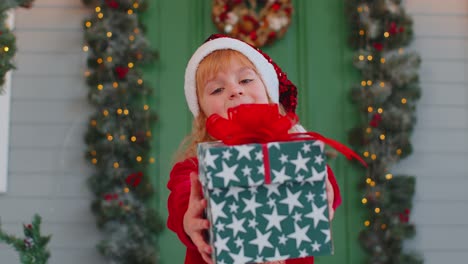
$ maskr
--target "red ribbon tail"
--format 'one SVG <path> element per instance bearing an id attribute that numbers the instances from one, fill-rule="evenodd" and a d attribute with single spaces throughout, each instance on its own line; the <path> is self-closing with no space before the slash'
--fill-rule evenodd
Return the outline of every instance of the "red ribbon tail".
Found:
<path id="1" fill-rule="evenodd" d="M 324 142 L 332 147 L 344 155 L 348 160 L 352 160 L 353 158 L 357 160 L 365 167 L 367 167 L 367 163 L 363 160 L 361 156 L 360 156 L 351 149 L 344 145 L 339 142 L 329 138 L 323 138 L 325 139 Z"/>

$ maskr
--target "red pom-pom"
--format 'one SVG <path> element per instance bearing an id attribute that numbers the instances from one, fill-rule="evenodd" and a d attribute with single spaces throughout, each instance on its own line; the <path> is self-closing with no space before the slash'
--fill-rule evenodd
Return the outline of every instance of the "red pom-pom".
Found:
<path id="1" fill-rule="evenodd" d="M 132 187 L 137 187 L 140 183 L 142 179 L 143 175 L 143 173 L 141 172 L 136 172 L 138 173 L 133 173 L 127 176 L 127 179 L 126 177 L 125 182 L 129 185 L 134 186 Z"/>
<path id="2" fill-rule="evenodd" d="M 119 8 L 119 3 L 115 0 L 106 0 L 105 2 L 109 8 L 115 9 Z"/>
<path id="3" fill-rule="evenodd" d="M 381 115 L 376 113 L 372 118 L 372 119 L 369 124 L 370 126 L 374 127 L 378 127 L 379 125 L 382 120 L 382 119 Z"/>
<path id="4" fill-rule="evenodd" d="M 128 73 L 129 72 L 129 68 L 120 66 L 118 66 L 115 68 L 115 72 L 117 73 L 119 79 L 124 79 Z"/>
<path id="5" fill-rule="evenodd" d="M 380 51 L 382 51 L 383 47 L 383 44 L 381 43 L 374 43 L 373 45 L 375 49 L 375 50 Z"/>
<path id="6" fill-rule="evenodd" d="M 278 11 L 281 7 L 282 6 L 278 3 L 274 3 L 271 8 L 275 11 Z"/>

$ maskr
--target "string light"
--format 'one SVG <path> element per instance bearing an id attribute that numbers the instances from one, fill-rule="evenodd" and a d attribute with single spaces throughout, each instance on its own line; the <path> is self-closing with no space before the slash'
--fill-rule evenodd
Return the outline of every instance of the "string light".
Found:
<path id="1" fill-rule="evenodd" d="M 127 11 L 128 15 L 132 15 L 133 14 L 133 10 L 131 9 L 130 9 Z"/>
<path id="2" fill-rule="evenodd" d="M 121 136 L 120 134 L 120 140 L 122 140 L 122 141 L 126 139 L 126 136 L 122 134 Z"/>
<path id="3" fill-rule="evenodd" d="M 99 19 L 102 19 L 104 17 L 103 13 L 99 13 L 98 16 Z"/>
<path id="4" fill-rule="evenodd" d="M 98 13 L 102 10 L 101 9 L 99 6 L 95 8 L 95 12 Z"/>
<path id="5" fill-rule="evenodd" d="M 368 86 L 371 86 L 373 82 L 370 80 L 368 80 L 367 83 Z"/>
<path id="6" fill-rule="evenodd" d="M 142 79 L 138 79 L 137 83 L 140 85 L 144 84 L 143 83 L 143 80 Z"/>
<path id="7" fill-rule="evenodd" d="M 379 114 L 382 114 L 383 113 L 383 109 L 382 108 L 378 108 L 378 110 L 377 110 Z"/>
<path id="8" fill-rule="evenodd" d="M 151 131 L 148 130 L 146 133 L 147 138 L 148 137 L 151 137 L 152 135 Z"/>
<path id="9" fill-rule="evenodd" d="M 155 161 L 155 160 L 152 156 L 149 160 L 150 163 L 154 163 Z"/>
<path id="10" fill-rule="evenodd" d="M 98 85 L 97 86 L 98 91 L 99 90 L 103 90 L 103 86 L 104 85 L 100 84 Z"/>
<path id="11" fill-rule="evenodd" d="M 109 38 L 111 38 L 113 34 L 111 33 L 113 32 L 107 32 L 106 36 Z"/>
<path id="12" fill-rule="evenodd" d="M 370 62 L 371 61 L 373 60 L 373 56 L 372 55 L 368 55 L 367 58 Z"/>
<path id="13" fill-rule="evenodd" d="M 136 28 L 132 31 L 136 34 L 139 34 L 140 32 L 141 31 L 137 28 Z"/>
<path id="14" fill-rule="evenodd" d="M 103 59 L 102 58 L 98 58 L 97 61 L 98 64 L 102 64 L 103 63 Z"/>
<path id="15" fill-rule="evenodd" d="M 96 156 L 97 154 L 98 153 L 94 150 L 90 152 L 92 156 Z"/>
<path id="16" fill-rule="evenodd" d="M 359 59 L 360 61 L 364 60 L 364 56 L 363 55 L 359 55 Z"/>
<path id="17" fill-rule="evenodd" d="M 117 169 L 118 167 L 119 169 L 119 163 L 118 162 L 114 162 L 113 167 Z"/>
<path id="18" fill-rule="evenodd" d="M 83 45 L 83 51 L 86 52 L 90 49 L 89 48 L 86 44 L 84 47 Z"/>
<path id="19" fill-rule="evenodd" d="M 369 157 L 369 153 L 370 152 L 366 151 L 363 153 L 364 157 Z"/>
<path id="20" fill-rule="evenodd" d="M 366 85 L 366 81 L 364 80 L 362 81 L 361 82 L 361 86 L 365 87 Z"/>
<path id="21" fill-rule="evenodd" d="M 381 58 L 380 61 L 382 64 L 385 64 L 386 60 L 385 58 Z"/>
<path id="22" fill-rule="evenodd" d="M 139 5 L 136 1 L 133 5 L 133 8 L 137 9 L 139 6 Z"/>
<path id="23" fill-rule="evenodd" d="M 116 111 L 117 114 L 120 115 L 122 114 L 123 110 L 120 108 L 119 107 Z"/>
<path id="24" fill-rule="evenodd" d="M 86 76 L 84 77 L 88 77 L 92 74 L 91 73 L 90 71 L 85 71 L 84 75 Z"/>
<path id="25" fill-rule="evenodd" d="M 129 110 L 127 109 L 126 109 L 123 111 L 124 115 L 128 115 L 129 114 Z"/>
<path id="26" fill-rule="evenodd" d="M 134 66 L 135 65 L 131 62 L 129 62 L 128 65 L 129 68 L 133 68 Z"/>
<path id="27" fill-rule="evenodd" d="M 376 209 L 374 210 L 376 214 L 379 214 L 381 211 L 381 209 L 377 207 L 378 208 L 374 208 Z"/>
<path id="28" fill-rule="evenodd" d="M 385 140 L 385 136 L 386 135 L 382 134 L 379 136 L 380 140 L 383 140 L 381 141 Z"/>
<path id="29" fill-rule="evenodd" d="M 362 29 L 360 30 L 359 31 L 359 35 L 363 36 L 365 33 L 366 32 Z"/>
<path id="30" fill-rule="evenodd" d="M 364 223 L 365 226 L 368 227 L 370 226 L 370 221 L 368 220 L 367 219 Z"/>
<path id="31" fill-rule="evenodd" d="M 130 191 L 128 187 L 125 187 L 124 190 L 125 193 L 128 193 Z"/>
<path id="32" fill-rule="evenodd" d="M 390 36 L 389 32 L 385 32 L 384 35 L 385 38 L 388 38 Z"/>
<path id="33" fill-rule="evenodd" d="M 385 177 L 387 180 L 391 180 L 393 177 L 393 175 L 389 173 L 388 174 L 387 173 Z"/>
<path id="34" fill-rule="evenodd" d="M 132 136 L 131 139 L 132 142 L 135 142 L 136 141 L 136 137 L 134 136 Z"/>
<path id="35" fill-rule="evenodd" d="M 369 113 L 373 112 L 373 107 L 369 106 L 367 110 L 368 110 Z"/>
<path id="36" fill-rule="evenodd" d="M 384 81 L 380 82 L 379 86 L 380 84 L 380 87 L 384 88 L 382 87 L 385 87 L 385 83 L 383 82 Z"/>
<path id="37" fill-rule="evenodd" d="M 366 183 L 369 184 L 373 181 L 372 180 L 371 178 L 366 178 Z"/>
<path id="38" fill-rule="evenodd" d="M 382 230 L 384 230 L 388 227 L 387 226 L 386 224 L 382 224 L 381 227 Z"/>
<path id="39" fill-rule="evenodd" d="M 86 21 L 85 24 L 86 27 L 89 28 L 92 26 L 92 22 L 90 21 Z"/>
<path id="40" fill-rule="evenodd" d="M 97 164 L 97 160 L 98 159 L 94 158 L 90 161 L 94 164 Z"/>
<path id="41" fill-rule="evenodd" d="M 376 160 L 377 159 L 377 155 L 376 154 L 372 154 L 371 157 L 372 160 Z"/>
<path id="42" fill-rule="evenodd" d="M 104 116 L 108 116 L 109 112 L 108 110 L 103 110 L 103 114 Z"/>
<path id="43" fill-rule="evenodd" d="M 109 134 L 107 136 L 107 140 L 110 141 L 114 140 L 113 139 L 113 136 Z"/>
<path id="44" fill-rule="evenodd" d="M 91 126 L 95 127 L 97 125 L 97 121 L 93 119 L 93 120 L 90 121 Z"/>
<path id="45" fill-rule="evenodd" d="M 113 88 L 118 88 L 119 84 L 118 86 L 118 82 L 113 82 Z"/>
<path id="46" fill-rule="evenodd" d="M 402 104 L 406 104 L 407 103 L 407 99 L 406 98 L 402 98 L 401 101 Z"/>
<path id="47" fill-rule="evenodd" d="M 367 198 L 363 198 L 362 200 L 362 204 L 366 204 L 368 202 Z"/>
<path id="48" fill-rule="evenodd" d="M 135 36 L 131 35 L 130 34 L 129 39 L 130 41 L 134 41 L 135 40 Z"/>
<path id="49" fill-rule="evenodd" d="M 401 155 L 402 154 L 402 150 L 401 149 L 397 149 L 396 153 L 398 154 L 396 155 Z"/>
<path id="50" fill-rule="evenodd" d="M 149 110 L 149 105 L 145 104 L 143 108 L 145 111 Z"/>
<path id="51" fill-rule="evenodd" d="M 367 127 L 366 129 L 366 133 L 370 134 L 372 132 L 372 128 L 371 127 Z"/>
<path id="52" fill-rule="evenodd" d="M 136 159 L 137 162 L 141 162 L 142 161 L 142 157 L 141 156 L 137 156 Z"/>

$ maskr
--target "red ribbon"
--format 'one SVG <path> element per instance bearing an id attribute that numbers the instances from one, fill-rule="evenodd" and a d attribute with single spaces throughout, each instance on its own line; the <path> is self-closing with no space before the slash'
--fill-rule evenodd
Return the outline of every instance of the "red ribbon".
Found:
<path id="1" fill-rule="evenodd" d="M 217 114 L 211 115 L 207 120 L 206 125 L 208 133 L 215 138 L 220 140 L 227 145 L 236 145 L 254 143 L 264 143 L 281 141 L 319 140 L 332 147 L 349 159 L 355 158 L 362 164 L 367 167 L 367 165 L 361 157 L 348 147 L 333 139 L 327 138 L 316 132 L 289 133 L 289 130 L 298 123 L 298 118 L 296 114 L 288 112 L 286 115 L 281 115 L 276 104 L 243 104 L 228 110 L 228 119 L 222 117 Z"/>

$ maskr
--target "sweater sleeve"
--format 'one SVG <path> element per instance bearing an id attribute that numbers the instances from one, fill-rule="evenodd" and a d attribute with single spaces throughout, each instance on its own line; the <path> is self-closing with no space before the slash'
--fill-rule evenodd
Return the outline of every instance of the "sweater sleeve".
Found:
<path id="1" fill-rule="evenodd" d="M 342 199 L 339 187 L 335 176 L 333 172 L 329 166 L 327 164 L 327 172 L 328 178 L 333 188 L 334 192 L 334 199 L 332 207 L 336 210 L 337 207 L 342 204 Z"/>
<path id="2" fill-rule="evenodd" d="M 169 229 L 176 233 L 183 244 L 190 248 L 195 248 L 195 246 L 184 230 L 183 223 L 183 219 L 188 206 L 191 188 L 190 177 L 190 173 L 198 170 L 198 161 L 194 157 L 175 164 L 170 173 L 170 177 L 167 186 L 170 192 L 167 205 L 168 209 L 168 216 L 167 225 Z"/>

